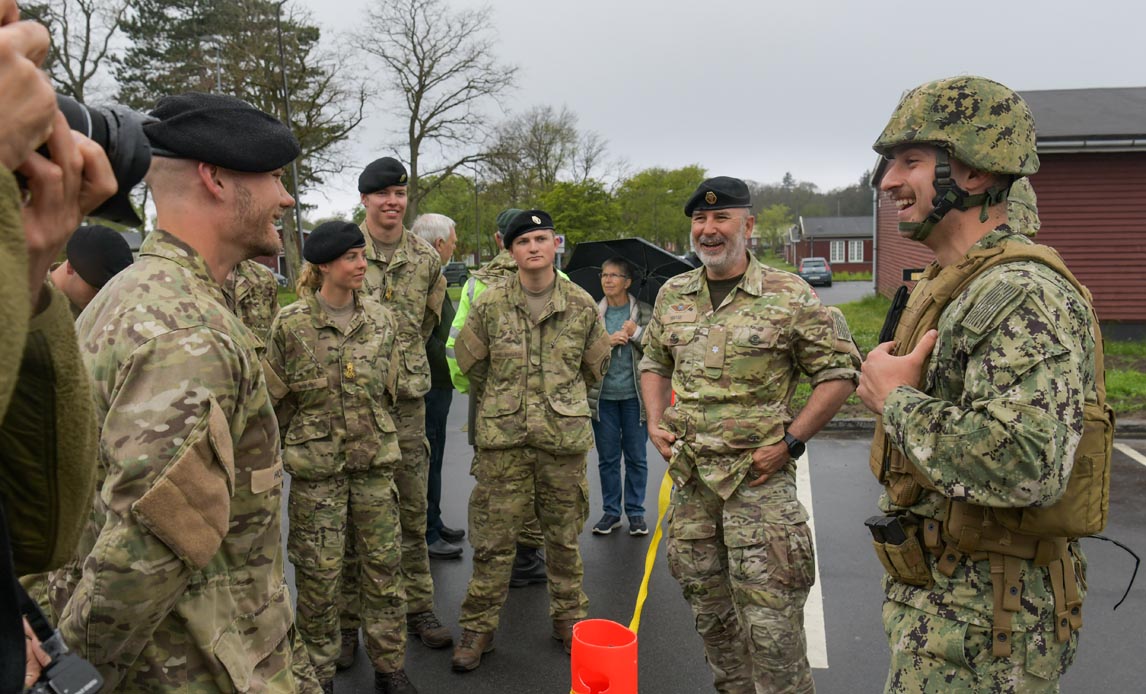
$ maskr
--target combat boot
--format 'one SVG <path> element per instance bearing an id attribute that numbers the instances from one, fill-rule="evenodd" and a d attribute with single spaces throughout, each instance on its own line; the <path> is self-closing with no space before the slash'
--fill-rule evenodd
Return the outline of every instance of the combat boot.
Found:
<path id="1" fill-rule="evenodd" d="M 552 637 L 556 640 L 561 641 L 566 654 L 571 654 L 573 639 L 573 629 L 575 624 L 582 620 L 576 619 L 554 619 L 553 626 Z"/>
<path id="2" fill-rule="evenodd" d="M 390 673 L 375 672 L 375 679 L 374 690 L 375 694 L 417 694 L 417 690 L 407 677 L 403 668 Z"/>
<path id="3" fill-rule="evenodd" d="M 341 671 L 349 668 L 354 664 L 356 657 L 358 642 L 358 628 L 353 629 L 341 629 L 340 634 L 341 642 L 339 655 L 335 662 L 336 670 Z"/>
<path id="4" fill-rule="evenodd" d="M 453 643 L 452 637 L 448 629 L 444 627 L 432 611 L 427 611 L 407 615 L 407 622 L 408 632 L 417 635 L 425 646 L 436 649 L 445 648 Z"/>
<path id="5" fill-rule="evenodd" d="M 510 587 L 522 587 L 534 583 L 545 583 L 547 579 L 547 574 L 544 554 L 540 548 L 533 548 L 518 544 L 510 581 Z"/>
<path id="6" fill-rule="evenodd" d="M 455 647 L 451 661 L 452 669 L 458 672 L 467 672 L 479 668 L 483 654 L 488 653 L 494 650 L 493 642 L 494 632 L 483 633 L 469 630 L 463 630 L 459 644 Z"/>
<path id="7" fill-rule="evenodd" d="M 324 694 L 334 694 L 334 679 L 326 680 L 320 683 L 321 689 Z"/>

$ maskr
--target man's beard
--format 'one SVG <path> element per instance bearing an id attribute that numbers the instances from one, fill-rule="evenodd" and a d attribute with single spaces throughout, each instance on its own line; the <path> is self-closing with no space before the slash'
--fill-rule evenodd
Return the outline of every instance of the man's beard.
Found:
<path id="1" fill-rule="evenodd" d="M 253 197 L 248 189 L 241 184 L 236 186 L 237 194 L 236 203 L 234 240 L 244 253 L 244 259 L 268 255 L 277 255 L 282 249 L 281 242 L 277 235 L 268 233 L 267 229 L 273 225 L 277 208 L 259 214 L 254 210 Z"/>

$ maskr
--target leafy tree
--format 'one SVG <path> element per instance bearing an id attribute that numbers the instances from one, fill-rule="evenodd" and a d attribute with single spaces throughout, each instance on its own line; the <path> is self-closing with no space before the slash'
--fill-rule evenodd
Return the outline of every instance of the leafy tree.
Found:
<path id="1" fill-rule="evenodd" d="M 679 252 L 688 249 L 689 223 L 682 213 L 684 204 L 695 189 L 706 177 L 706 170 L 698 165 L 692 165 L 671 170 L 656 167 L 642 170 L 625 179 L 617 186 L 616 195 L 619 218 L 619 229 L 622 235 L 630 237 L 640 237 Z"/>
<path id="2" fill-rule="evenodd" d="M 784 236 L 795 221 L 789 209 L 781 203 L 777 203 L 760 210 L 756 215 L 756 234 L 762 246 L 777 250 L 782 244 Z"/>
<path id="3" fill-rule="evenodd" d="M 558 234 L 566 234 L 566 244 L 571 246 L 582 241 L 618 238 L 616 229 L 617 211 L 612 197 L 600 181 L 589 179 L 581 182 L 558 182 L 537 198 L 537 206 L 551 214 Z"/>

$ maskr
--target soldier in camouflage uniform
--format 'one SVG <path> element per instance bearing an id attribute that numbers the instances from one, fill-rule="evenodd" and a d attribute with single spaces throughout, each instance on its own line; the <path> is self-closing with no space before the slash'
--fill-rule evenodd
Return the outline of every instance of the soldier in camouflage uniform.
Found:
<path id="1" fill-rule="evenodd" d="M 452 636 L 433 613 L 433 586 L 426 539 L 429 444 L 425 434 L 425 395 L 430 389 L 431 377 L 425 344 L 439 320 L 446 289 L 439 253 L 429 244 L 404 228 L 402 222 L 406 207 L 406 169 L 394 158 L 384 157 L 370 163 L 359 177 L 359 189 L 367 217 L 360 227 L 366 239 L 367 266 L 364 292 L 392 311 L 397 325 L 396 344 L 401 356 L 397 377 L 397 403 L 394 420 L 403 457 L 394 475 L 399 492 L 402 539 L 402 575 L 406 592 L 408 629 L 431 648 L 443 648 L 452 644 Z M 359 575 L 351 559 L 344 573 L 344 605 L 341 617 L 345 647 L 339 664 L 347 666 L 353 659 L 353 644 L 357 642 Z M 348 553 L 353 550 L 352 543 L 347 543 Z"/>
<path id="2" fill-rule="evenodd" d="M 77 326 L 94 388 L 103 476 L 92 514 L 97 534 L 82 548 L 81 573 L 61 611 L 60 629 L 67 642 L 99 668 L 107 691 L 128 692 L 293 692 L 299 689 L 293 674 L 289 634 L 293 617 L 282 557 L 281 518 L 282 464 L 278 449 L 278 429 L 252 333 L 228 309 L 221 286 L 228 273 L 243 259 L 278 251 L 276 220 L 295 202 L 281 185 L 282 168 L 298 155 L 299 145 L 284 124 L 236 98 L 222 95 L 188 94 L 161 99 L 145 128 L 155 154 L 148 177 L 158 213 L 158 228 L 147 237 L 136 263 L 115 277 L 87 308 Z"/>
<path id="3" fill-rule="evenodd" d="M 239 264 L 228 277 L 223 286 L 224 292 L 228 305 L 244 324 L 253 332 L 260 342 L 258 350 L 260 357 L 265 354 L 266 342 L 269 338 L 271 327 L 279 308 L 278 297 L 278 285 L 270 269 L 256 260 L 250 259 Z"/>
<path id="4" fill-rule="evenodd" d="M 491 650 L 501 608 L 506 598 L 518 532 L 530 509 L 537 514 L 546 541 L 553 638 L 561 640 L 567 653 L 571 650 L 573 624 L 587 615 L 588 601 L 582 589 L 583 570 L 578 539 L 588 513 L 586 454 L 593 443 L 587 387 L 600 380 L 609 363 L 610 343 L 590 295 L 557 273 L 553 265 L 556 248 L 552 220 L 541 210 L 519 212 L 507 229 L 504 239 L 518 266 L 517 278 L 489 288 L 476 299 L 454 347 L 458 366 L 468 377 L 479 404 L 475 434 L 477 448 L 471 471 L 476 480 L 469 502 L 469 538 L 474 549 L 473 572 L 459 620 L 464 631 L 451 661 L 455 671 L 471 671 L 480 665 L 482 654 Z"/>
<path id="5" fill-rule="evenodd" d="M 357 542 L 360 569 L 364 576 L 360 596 L 367 651 L 376 671 L 376 692 L 415 692 L 402 670 L 405 653 L 405 601 L 399 577 L 401 552 L 397 492 L 392 475 L 401 456 L 392 416 L 397 362 L 394 319 L 389 311 L 359 291 L 366 272 L 365 241 L 357 225 L 333 220 L 318 226 L 307 239 L 304 255 L 308 263 L 299 282 L 299 301 L 283 309 L 273 328 L 267 355 L 267 377 L 284 441 L 283 462 L 290 475 L 288 552 L 296 570 L 299 633 L 307 645 L 317 676 L 330 692 L 340 649 L 338 597 L 345 542 Z M 345 526 L 353 516 L 356 533 L 348 537 Z"/>
<path id="6" fill-rule="evenodd" d="M 662 288 L 644 337 L 644 355 L 639 365 L 650 439 L 667 460 L 676 488 L 672 503 L 668 553 L 669 566 L 692 608 L 718 692 L 814 692 L 803 628 L 803 607 L 814 578 L 813 539 L 806 522 L 807 513 L 796 497 L 795 466 L 805 444 L 832 417 L 854 388 L 860 358 L 841 312 L 823 306 L 807 284 L 794 275 L 766 267 L 746 253 L 746 240 L 754 225 L 747 186 L 739 178 L 719 177 L 703 181 L 684 208 L 692 220 L 692 241 L 704 266 L 671 279 Z M 805 407 L 793 418 L 789 405 L 801 371 L 811 377 L 812 393 Z M 678 399 L 668 408 L 670 384 Z"/>
<path id="7" fill-rule="evenodd" d="M 987 268 L 952 298 L 938 318 L 938 331 L 930 330 L 913 345 L 880 344 L 864 362 L 858 395 L 881 418 L 890 454 L 902 454 L 923 478 L 916 502 L 893 503 L 890 486 L 879 501 L 882 511 L 923 520 L 922 544 L 929 550 L 934 545 L 927 531 L 947 523 L 955 502 L 990 508 L 1048 507 L 1062 495 L 1082 429 L 1084 400 L 1095 398 L 1093 325 L 1087 302 L 1061 274 L 1038 262 L 1020 260 Z M 923 552 L 922 585 L 911 585 L 886 575 L 883 619 L 892 654 L 886 692 L 1058 692 L 1058 678 L 1073 661 L 1078 637 L 1073 623 L 1084 592 L 1085 561 L 1076 541 L 1066 542 L 1066 573 L 1028 559 L 1001 556 L 996 580 L 1013 584 L 1007 596 L 991 581 L 996 560 L 985 553 Z M 873 148 L 887 158 L 879 188 L 897 204 L 900 233 L 929 247 L 937 259 L 923 276 L 934 284 L 977 257 L 1029 242 L 1009 221 L 1006 200 L 1012 179 L 1038 171 L 1033 118 L 1022 98 L 1007 87 L 981 77 L 956 77 L 922 85 L 905 95 Z M 1060 639 L 1056 633 L 1056 591 L 1078 594 L 1078 602 Z M 1006 630 L 992 604 L 1016 601 Z"/>

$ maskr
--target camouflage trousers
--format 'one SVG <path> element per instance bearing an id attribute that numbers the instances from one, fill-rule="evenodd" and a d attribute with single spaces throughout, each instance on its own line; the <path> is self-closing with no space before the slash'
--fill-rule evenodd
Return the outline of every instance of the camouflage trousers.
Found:
<path id="1" fill-rule="evenodd" d="M 882 615 L 891 653 L 890 668 L 884 692 L 900 694 L 967 694 L 1017 692 L 1025 694 L 1046 694 L 1059 692 L 1059 677 L 1073 661 L 1077 646 L 1078 632 L 1073 632 L 1069 642 L 1057 643 L 1053 633 L 1035 632 L 1012 632 L 1011 656 L 999 658 L 992 655 L 992 634 L 990 628 L 943 618 L 888 599 L 884 604 Z"/>
<path id="2" fill-rule="evenodd" d="M 814 549 L 807 523 L 785 524 L 762 520 L 768 484 L 753 488 L 743 483 L 725 501 L 695 476 L 674 494 L 668 546 L 668 565 L 692 608 L 717 691 L 728 694 L 799 693 L 814 692 L 804 633 L 803 608 L 814 579 Z"/>
<path id="3" fill-rule="evenodd" d="M 318 481 L 292 479 L 288 502 L 289 532 L 287 545 L 289 558 L 295 566 L 297 591 L 297 626 L 319 681 L 333 678 L 340 647 L 340 630 L 338 592 L 344 565 L 345 545 L 354 544 L 359 558 L 361 618 L 364 624 L 366 650 L 376 670 L 388 673 L 402 668 L 405 654 L 405 604 L 400 577 L 400 544 L 398 538 L 398 494 L 390 470 L 374 469 L 369 471 L 338 475 Z M 352 518 L 354 531 L 348 533 L 348 522 Z"/>
<path id="4" fill-rule="evenodd" d="M 478 449 L 471 468 L 476 483 L 469 500 L 469 538 L 474 550 L 473 570 L 459 620 L 464 629 L 485 633 L 496 631 L 499 621 L 499 614 L 507 596 L 518 536 L 524 522 L 531 513 L 536 514 L 543 534 L 548 568 L 551 619 L 581 619 L 588 615 L 588 600 L 582 589 L 583 567 L 579 547 L 579 536 L 588 516 L 588 492 L 585 454 L 555 455 L 533 448 L 494 450 Z"/>
<path id="5" fill-rule="evenodd" d="M 433 584 L 426 541 L 429 444 L 425 436 L 425 399 L 419 398 L 398 400 L 393 420 L 396 427 L 402 458 L 394 470 L 393 477 L 398 490 L 401 533 L 401 571 L 406 599 L 407 613 L 412 614 L 433 610 Z M 343 581 L 341 623 L 346 630 L 360 626 L 358 559 L 354 548 L 348 543 Z"/>

